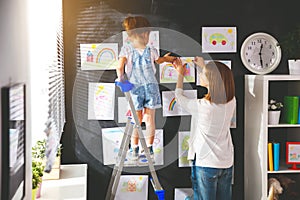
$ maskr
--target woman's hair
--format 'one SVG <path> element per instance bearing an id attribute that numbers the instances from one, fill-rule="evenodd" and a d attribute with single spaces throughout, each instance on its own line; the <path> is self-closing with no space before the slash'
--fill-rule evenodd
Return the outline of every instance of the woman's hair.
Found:
<path id="1" fill-rule="evenodd" d="M 208 80 L 209 84 L 208 94 L 204 97 L 207 99 L 211 102 L 214 103 L 219 104 L 223 104 L 228 102 L 234 98 L 235 94 L 235 87 L 233 75 L 232 71 L 224 64 L 220 62 L 214 61 L 210 61 L 212 62 L 207 63 L 205 67 L 206 71 L 205 74 Z"/>
<path id="2" fill-rule="evenodd" d="M 125 18 L 125 19 L 122 24 L 123 27 L 128 34 L 129 36 L 138 35 L 142 33 L 149 33 L 150 31 L 149 27 L 151 27 L 151 25 L 150 23 L 145 17 L 141 16 L 132 16 Z"/>

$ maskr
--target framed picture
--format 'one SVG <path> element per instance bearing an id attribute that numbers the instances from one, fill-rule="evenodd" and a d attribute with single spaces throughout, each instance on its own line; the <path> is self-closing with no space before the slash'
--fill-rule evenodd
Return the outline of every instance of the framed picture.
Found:
<path id="1" fill-rule="evenodd" d="M 292 164 L 292 167 L 289 169 L 300 170 L 300 168 L 297 168 L 296 164 L 300 164 L 300 142 L 286 142 L 286 163 L 288 164 Z"/>
<path id="2" fill-rule="evenodd" d="M 15 84 L 15 85 L 3 87 L 1 89 L 1 111 L 1 120 L 2 125 L 1 130 L 1 189 L 1 199 L 23 199 L 25 195 L 25 166 L 26 160 L 25 156 L 26 140 L 26 131 L 25 123 L 26 125 L 25 98 L 25 84 Z"/>

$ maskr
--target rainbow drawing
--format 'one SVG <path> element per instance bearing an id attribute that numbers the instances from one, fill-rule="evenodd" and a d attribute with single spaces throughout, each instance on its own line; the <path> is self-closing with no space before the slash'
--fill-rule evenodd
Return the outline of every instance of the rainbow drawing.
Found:
<path id="1" fill-rule="evenodd" d="M 172 78 L 174 75 L 175 74 L 177 78 L 177 73 L 174 67 L 171 63 L 166 63 L 162 68 L 161 76 L 161 80 L 162 80 L 168 77 L 168 78 Z"/>
<path id="2" fill-rule="evenodd" d="M 97 43 L 95 44 L 80 44 L 81 62 L 81 69 L 84 70 L 115 70 L 118 62 L 118 43 Z"/>
<path id="3" fill-rule="evenodd" d="M 117 58 L 115 53 L 113 49 L 109 48 L 104 48 L 100 50 L 97 56 L 96 63 L 100 63 L 103 60 L 116 60 Z"/>
<path id="4" fill-rule="evenodd" d="M 173 111 L 174 109 L 175 103 L 176 105 L 176 101 L 175 96 L 170 102 L 168 109 L 169 111 Z"/>

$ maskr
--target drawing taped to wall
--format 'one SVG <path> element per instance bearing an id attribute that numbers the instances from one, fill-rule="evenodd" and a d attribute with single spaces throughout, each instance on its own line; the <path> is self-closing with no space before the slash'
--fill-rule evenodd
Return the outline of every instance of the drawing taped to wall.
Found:
<path id="1" fill-rule="evenodd" d="M 176 116 L 191 115 L 186 111 L 176 102 L 175 93 L 174 91 L 164 91 L 162 92 L 163 110 L 163 116 Z M 184 89 L 183 94 L 189 98 L 194 99 L 198 98 L 197 97 L 197 90 L 185 90 Z"/>
<path id="2" fill-rule="evenodd" d="M 229 52 L 227 53 L 233 52 L 231 53 L 236 52 L 236 27 L 202 27 L 202 52 L 205 53 L 216 53 Z"/>
<path id="3" fill-rule="evenodd" d="M 103 153 L 103 161 L 104 165 L 112 165 L 116 163 L 116 161 L 122 140 L 123 137 L 124 127 L 115 127 L 111 128 L 103 128 L 102 131 Z M 155 136 L 153 144 L 154 158 L 154 165 L 163 165 L 164 161 L 163 148 L 163 130 L 158 128 L 155 132 Z M 141 149 L 141 144 L 139 143 L 140 148 L 138 161 L 132 162 L 134 161 L 131 161 L 126 158 L 125 161 L 125 165 L 134 167 L 135 166 L 142 166 L 147 164 L 148 162 L 142 148 Z M 145 136 L 146 131 L 144 129 L 143 132 Z"/>
<path id="4" fill-rule="evenodd" d="M 190 132 L 188 131 L 183 131 L 178 133 L 178 167 L 190 167 L 192 163 L 187 159 L 188 155 L 189 146 L 188 141 L 190 137 Z"/>
<path id="5" fill-rule="evenodd" d="M 119 184 L 117 188 L 115 199 L 116 200 L 132 199 L 141 200 L 147 200 L 148 198 L 148 176 L 146 175 L 121 175 Z"/>
<path id="6" fill-rule="evenodd" d="M 118 63 L 118 44 L 116 43 L 96 43 L 94 44 L 80 44 L 81 64 L 81 69 L 84 70 L 115 70 Z"/>
<path id="7" fill-rule="evenodd" d="M 89 83 L 88 92 L 88 119 L 91 120 L 114 120 L 114 109 L 115 89 L 115 84 L 113 83 Z"/>
<path id="8" fill-rule="evenodd" d="M 151 31 L 149 35 L 149 41 L 147 45 L 150 46 L 155 47 L 153 48 L 157 49 L 158 53 L 159 53 L 160 46 L 159 45 L 159 31 Z M 123 31 L 122 33 L 123 41 L 123 45 L 127 45 L 131 44 L 131 42 L 128 37 L 128 35 L 126 31 Z"/>
<path id="9" fill-rule="evenodd" d="M 160 65 L 160 83 L 176 83 L 178 78 L 178 75 L 176 69 L 175 69 L 173 64 L 165 62 L 161 64 Z M 186 63 L 186 70 L 184 76 L 184 82 L 195 82 L 195 65 L 192 60 L 195 58 L 191 57 L 181 57 L 182 62 L 185 63 Z"/>
<path id="10" fill-rule="evenodd" d="M 193 189 L 191 188 L 175 188 L 174 196 L 174 200 L 193 200 Z"/>

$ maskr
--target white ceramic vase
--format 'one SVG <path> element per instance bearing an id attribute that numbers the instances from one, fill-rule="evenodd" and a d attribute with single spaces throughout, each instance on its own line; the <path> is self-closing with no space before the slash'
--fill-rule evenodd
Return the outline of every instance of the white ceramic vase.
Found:
<path id="1" fill-rule="evenodd" d="M 273 125 L 279 124 L 280 115 L 281 111 L 280 110 L 278 111 L 268 111 L 268 124 Z"/>

